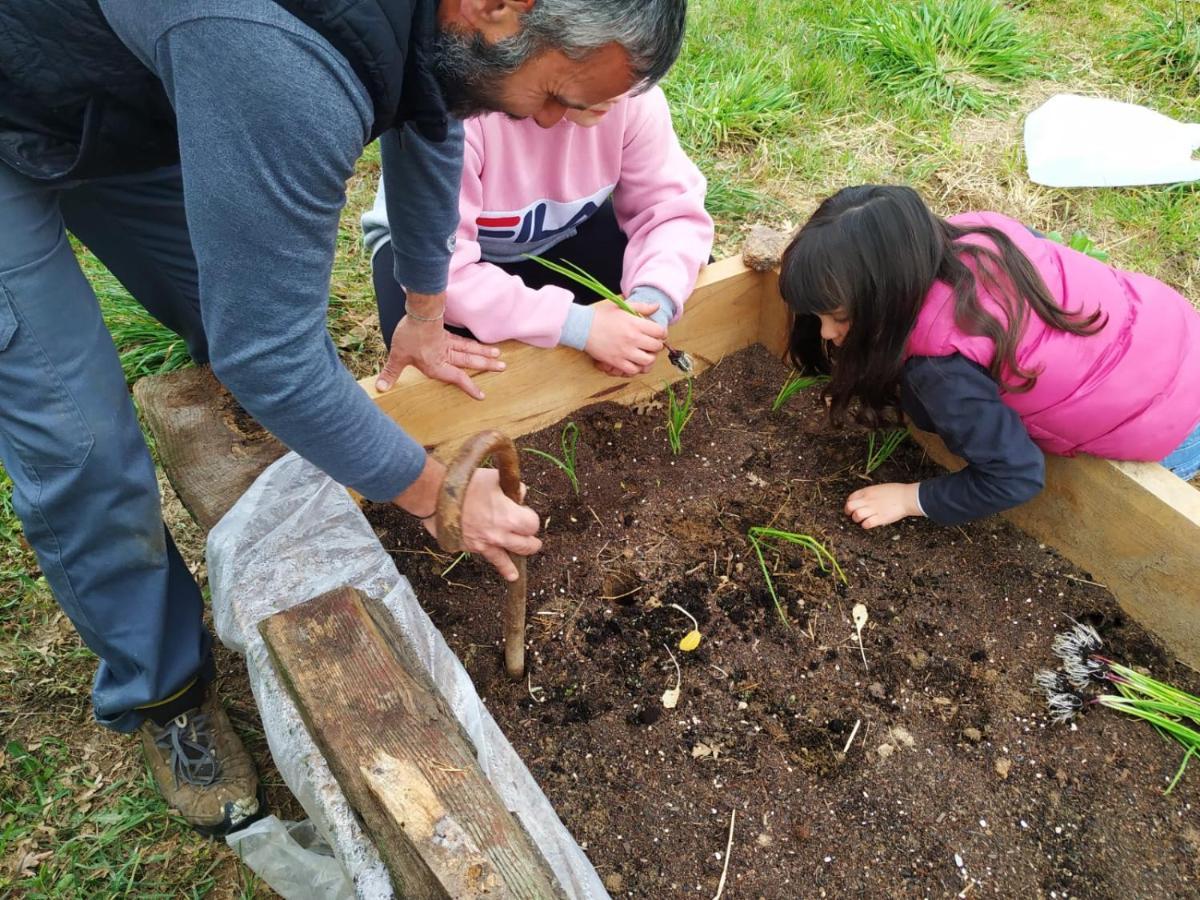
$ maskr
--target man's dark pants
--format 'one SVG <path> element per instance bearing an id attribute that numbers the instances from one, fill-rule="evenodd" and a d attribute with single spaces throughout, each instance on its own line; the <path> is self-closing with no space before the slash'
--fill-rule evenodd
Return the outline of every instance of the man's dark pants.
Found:
<path id="1" fill-rule="evenodd" d="M 136 176 L 50 187 L 35 182 L 0 163 L 0 460 L 14 484 L 13 503 L 52 591 L 85 642 L 101 659 L 92 694 L 97 720 L 112 729 L 131 732 L 146 716 L 140 708 L 168 699 L 191 706 L 197 686 L 212 678 L 211 639 L 202 622 L 202 596 L 162 521 L 154 466 L 141 434 L 113 341 L 102 319 L 97 298 L 81 270 L 66 234 L 68 230 L 89 247 L 153 316 L 184 338 L 194 359 L 205 362 L 208 355 L 199 311 L 197 270 L 184 215 L 181 179 L 176 167 Z"/>

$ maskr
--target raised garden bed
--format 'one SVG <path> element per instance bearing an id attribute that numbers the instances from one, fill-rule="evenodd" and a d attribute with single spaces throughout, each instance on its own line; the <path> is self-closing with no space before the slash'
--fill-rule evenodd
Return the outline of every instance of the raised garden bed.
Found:
<path id="1" fill-rule="evenodd" d="M 532 502 L 547 521 L 547 548 L 530 563 L 530 677 L 517 685 L 506 680 L 498 651 L 500 583 L 482 561 L 445 557 L 409 519 L 379 505 L 367 515 L 576 839 L 584 845 L 612 892 L 647 897 L 712 896 L 721 875 L 731 811 L 738 813 L 726 897 L 773 897 L 901 893 L 944 895 L 966 890 L 1008 895 L 1167 896 L 1194 890 L 1200 834 L 1188 821 L 1200 787 L 1188 777 L 1169 798 L 1161 795 L 1181 756 L 1146 727 L 1099 710 L 1076 729 L 1048 724 L 1031 675 L 1051 662 L 1049 640 L 1072 616 L 1097 624 L 1114 655 L 1195 688 L 1200 682 L 1133 621 L 1092 577 L 999 518 L 952 529 L 914 520 L 866 534 L 840 513 L 845 494 L 864 483 L 865 435 L 829 432 L 815 392 L 802 393 L 777 413 L 769 406 L 788 372 L 761 346 L 725 360 L 696 380 L 696 412 L 677 458 L 668 447 L 662 396 L 629 407 L 608 403 L 577 410 L 579 495 L 561 470 L 533 454 L 522 454 Z M 745 536 L 751 526 L 769 525 L 818 537 L 847 573 L 845 586 L 799 548 L 766 556 L 790 624 L 782 623 Z M 931 473 L 920 448 L 910 442 L 872 476 L 878 480 L 914 479 Z M 561 456 L 558 423 L 518 443 Z M 672 603 L 696 617 L 704 640 L 693 653 L 677 648 L 692 623 Z M 870 616 L 860 652 L 850 617 L 853 604 L 865 603 Z M 681 700 L 673 710 L 663 707 L 662 693 L 677 684 L 669 647 L 682 668 Z"/>
<path id="2" fill-rule="evenodd" d="M 787 320 L 772 277 L 727 260 L 707 268 L 672 339 L 698 360 L 697 411 L 676 458 L 667 452 L 662 382 L 683 377 L 663 361 L 648 378 L 629 381 L 603 377 L 581 354 L 509 345 L 505 374 L 478 376 L 489 398 L 482 404 L 410 372 L 375 402 L 443 456 L 476 430 L 498 427 L 528 446 L 559 455 L 564 423 L 579 427 L 578 497 L 561 471 L 533 454 L 522 454 L 535 505 L 547 519 L 548 549 L 531 564 L 530 678 L 517 686 L 500 677 L 498 580 L 475 561 L 442 556 L 411 521 L 382 506 L 367 509 L 378 532 L 467 667 L 500 723 L 615 893 L 663 897 L 717 892 L 731 813 L 738 813 L 726 896 L 786 897 L 894 891 L 916 894 L 1166 895 L 1190 892 L 1200 834 L 1190 820 L 1197 789 L 1188 777 L 1168 799 L 1160 795 L 1180 755 L 1145 727 L 1102 711 L 1085 717 L 1079 731 L 1048 725 L 1029 676 L 1050 661 L 1050 635 L 1072 615 L 1097 624 L 1117 657 L 1195 690 L 1200 656 L 1200 493 L 1156 465 L 1049 459 L 1047 491 L 1004 518 L 954 530 L 912 521 L 866 535 L 839 513 L 845 493 L 862 482 L 866 436 L 830 433 L 811 392 L 776 414 L 767 410 L 786 373 L 778 361 Z M 138 386 L 172 483 L 207 528 L 280 449 L 244 428 L 197 370 Z M 744 537 L 751 526 L 767 525 L 811 533 L 832 550 L 848 576 L 843 586 L 798 549 L 766 556 L 791 625 L 783 625 Z M 874 478 L 919 477 L 926 461 L 910 442 Z M 308 597 L 274 584 L 263 605 L 283 611 Z M 690 654 L 676 648 L 692 623 L 672 603 L 696 617 L 703 640 Z M 676 684 L 668 646 L 681 665 L 680 702 L 664 709 L 662 693 Z M 849 618 L 857 602 L 870 613 L 860 651 Z M 954 466 L 935 438 L 917 435 L 932 458 Z M 301 723 L 275 719 L 276 737 L 289 739 Z M 387 706 L 389 685 L 378 684 L 376 701 Z"/>

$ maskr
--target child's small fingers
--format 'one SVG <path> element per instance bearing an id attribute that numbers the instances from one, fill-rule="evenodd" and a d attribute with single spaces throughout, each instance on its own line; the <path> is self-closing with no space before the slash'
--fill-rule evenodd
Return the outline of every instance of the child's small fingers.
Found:
<path id="1" fill-rule="evenodd" d="M 661 340 L 666 338 L 667 331 L 666 327 L 648 318 L 643 318 L 632 321 L 636 328 L 641 333 Z"/>
<path id="2" fill-rule="evenodd" d="M 656 352 L 662 348 L 665 337 L 665 331 L 661 330 L 654 332 L 642 329 L 640 329 L 634 333 L 633 338 L 630 342 L 634 345 L 644 349 Z"/>

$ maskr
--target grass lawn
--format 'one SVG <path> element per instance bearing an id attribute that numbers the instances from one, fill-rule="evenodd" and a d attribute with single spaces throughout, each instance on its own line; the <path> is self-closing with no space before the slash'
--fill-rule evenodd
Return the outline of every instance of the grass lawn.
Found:
<path id="1" fill-rule="evenodd" d="M 1187 121 L 1200 121 L 1200 4 L 1194 0 L 1026 0 L 993 5 L 982 0 L 820 0 L 693 0 L 689 36 L 682 58 L 665 83 L 682 139 L 710 180 L 710 207 L 718 221 L 718 255 L 736 251 L 744 225 L 760 221 L 786 227 L 800 223 L 822 197 L 849 183 L 909 182 L 944 215 L 976 208 L 1006 212 L 1043 231 L 1086 231 L 1118 266 L 1151 272 L 1200 302 L 1200 187 L 1188 186 L 1123 190 L 1051 190 L 1032 185 L 1025 176 L 1019 136 L 1024 115 L 1050 95 L 1067 90 L 1140 102 Z M 39 897 L 267 896 L 271 894 L 220 845 L 197 838 L 169 816 L 147 779 L 133 740 L 106 733 L 91 723 L 88 693 L 94 662 L 52 600 L 11 508 L 11 483 L 0 468 L 0 895 Z M 368 262 L 359 243 L 358 216 L 372 198 L 380 161 L 374 147 L 365 155 L 351 184 L 331 291 L 330 328 L 348 366 L 360 377 L 381 365 Z M 130 379 L 187 364 L 182 343 L 150 321 L 96 261 L 84 254 Z M 287 804 L 266 752 L 236 660 L 224 655 L 225 691 L 277 801 Z M 203 543 L 167 488 L 166 514 L 183 552 L 203 582 Z"/>

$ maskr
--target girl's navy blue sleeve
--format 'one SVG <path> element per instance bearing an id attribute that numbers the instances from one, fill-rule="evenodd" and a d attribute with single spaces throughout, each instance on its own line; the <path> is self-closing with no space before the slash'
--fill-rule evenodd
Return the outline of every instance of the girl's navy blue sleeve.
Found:
<path id="1" fill-rule="evenodd" d="M 957 524 L 1012 508 L 1034 497 L 1044 486 L 1044 456 L 1027 432 L 1017 413 L 1001 402 L 998 387 L 986 370 L 959 354 L 943 357 L 914 357 L 907 362 L 901 377 L 901 402 L 906 413 L 916 426 L 939 435 L 950 450 L 968 462 L 963 470 L 924 481 L 919 486 L 919 501 L 927 517 L 941 524 Z"/>

